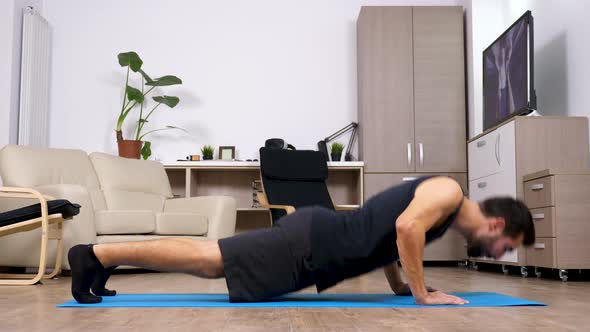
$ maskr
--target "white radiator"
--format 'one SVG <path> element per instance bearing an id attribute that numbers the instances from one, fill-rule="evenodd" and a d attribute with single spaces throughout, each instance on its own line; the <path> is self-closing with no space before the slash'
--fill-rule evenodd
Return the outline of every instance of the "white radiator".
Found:
<path id="1" fill-rule="evenodd" d="M 18 138 L 18 144 L 46 147 L 48 143 L 48 126 L 50 54 L 50 28 L 48 22 L 31 7 L 24 9 L 23 16 L 22 43 L 21 64 L 19 121 Z"/>

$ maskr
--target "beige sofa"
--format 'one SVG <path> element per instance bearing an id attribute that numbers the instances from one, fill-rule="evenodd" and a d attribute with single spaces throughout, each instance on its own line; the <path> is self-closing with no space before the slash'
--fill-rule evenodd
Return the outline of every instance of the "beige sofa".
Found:
<path id="1" fill-rule="evenodd" d="M 132 160 L 101 153 L 87 154 L 80 150 L 38 148 L 8 145 L 0 150 L 0 176 L 4 186 L 33 188 L 46 195 L 67 199 L 82 206 L 80 214 L 64 224 L 64 252 L 63 269 L 70 269 L 65 256 L 70 247 L 80 243 L 102 243 L 156 239 L 164 237 L 186 237 L 196 239 L 216 239 L 232 236 L 235 230 L 236 214 L 236 203 L 234 198 L 225 196 L 207 196 L 174 199 L 166 173 L 161 163 L 154 161 Z M 37 267 L 39 260 L 39 247 L 40 229 L 28 232 L 0 237 L 0 266 Z M 0 202 L 0 210 L 15 208 L 32 202 L 4 201 Z M 48 250 L 47 266 L 51 266 L 55 260 L 55 247 Z"/>

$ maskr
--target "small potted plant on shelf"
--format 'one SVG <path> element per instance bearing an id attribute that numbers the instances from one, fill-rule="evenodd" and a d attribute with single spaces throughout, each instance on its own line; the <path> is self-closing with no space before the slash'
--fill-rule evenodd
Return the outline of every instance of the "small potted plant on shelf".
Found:
<path id="1" fill-rule="evenodd" d="M 164 95 L 151 97 L 156 104 L 149 112 L 144 112 L 144 107 L 146 103 L 146 96 L 157 87 L 183 84 L 177 76 L 168 75 L 152 79 L 142 68 L 143 62 L 136 52 L 127 52 L 118 54 L 118 60 L 121 67 L 127 67 L 127 73 L 125 85 L 125 90 L 122 107 L 117 120 L 116 134 L 119 152 L 119 156 L 123 157 L 139 159 L 140 153 L 146 160 L 151 154 L 151 142 L 144 140 L 145 136 L 156 131 L 172 129 L 184 129 L 172 126 L 166 126 L 163 128 L 151 130 L 142 134 L 142 131 L 150 116 L 160 105 L 164 104 L 170 108 L 174 108 L 179 102 L 179 98 L 174 96 L 168 96 Z M 139 103 L 140 109 L 134 140 L 127 140 L 123 138 L 123 124 L 126 118 L 129 114 Z M 129 79 L 130 71 L 141 74 L 141 90 L 140 90 L 129 85 Z"/>
<path id="2" fill-rule="evenodd" d="M 201 148 L 203 159 L 204 160 L 212 160 L 213 158 L 214 149 L 213 147 L 209 145 L 206 145 Z"/>
<path id="3" fill-rule="evenodd" d="M 331 145 L 331 157 L 332 161 L 340 161 L 341 159 L 342 152 L 344 148 L 344 145 L 340 143 L 336 142 Z"/>

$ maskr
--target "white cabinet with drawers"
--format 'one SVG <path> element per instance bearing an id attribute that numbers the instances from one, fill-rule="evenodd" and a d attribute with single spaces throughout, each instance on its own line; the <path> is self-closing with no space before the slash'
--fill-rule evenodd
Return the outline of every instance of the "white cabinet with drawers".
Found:
<path id="1" fill-rule="evenodd" d="M 523 180 L 523 175 L 549 168 L 565 168 L 582 169 L 588 166 L 588 120 L 584 117 L 516 117 L 496 127 L 492 128 L 468 141 L 468 165 L 469 197 L 476 201 L 481 201 L 494 196 L 509 196 L 524 199 Z M 502 264 L 527 266 L 525 250 L 521 248 L 506 254 L 498 260 L 478 258 L 470 258 L 474 261 L 482 261 Z M 545 247 L 552 246 L 548 242 Z"/>

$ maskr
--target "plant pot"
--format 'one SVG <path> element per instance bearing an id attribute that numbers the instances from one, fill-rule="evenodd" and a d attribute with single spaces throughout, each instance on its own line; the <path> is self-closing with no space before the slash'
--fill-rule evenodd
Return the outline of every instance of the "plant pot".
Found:
<path id="1" fill-rule="evenodd" d="M 340 161 L 341 159 L 341 155 L 343 154 L 339 153 L 331 153 L 331 160 L 334 161 Z"/>
<path id="2" fill-rule="evenodd" d="M 136 140 L 118 140 L 118 146 L 119 156 L 122 157 L 134 159 L 140 159 L 142 145 L 142 141 Z"/>
<path id="3" fill-rule="evenodd" d="M 212 160 L 213 158 L 213 156 L 205 156 L 204 154 L 203 159 L 204 160 Z"/>

